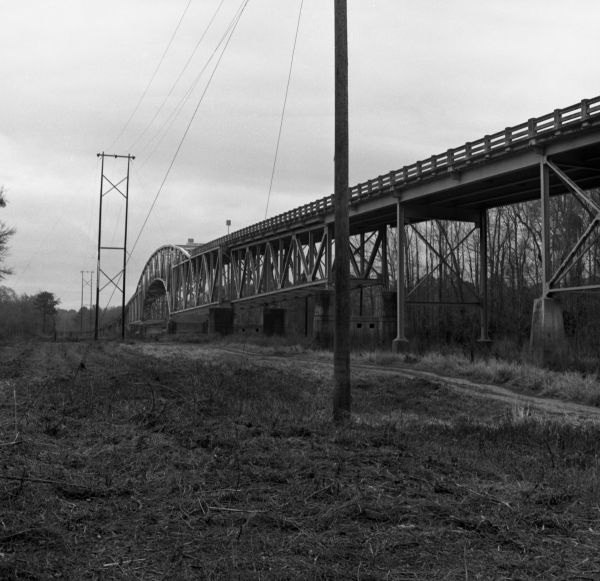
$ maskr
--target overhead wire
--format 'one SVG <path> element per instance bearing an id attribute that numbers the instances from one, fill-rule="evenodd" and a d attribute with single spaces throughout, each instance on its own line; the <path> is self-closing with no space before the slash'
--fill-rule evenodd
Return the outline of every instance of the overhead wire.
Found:
<path id="1" fill-rule="evenodd" d="M 185 140 L 196 117 L 200 107 L 206 95 L 218 68 L 227 49 L 249 0 L 242 0 L 241 8 L 235 18 L 234 23 L 226 40 L 222 50 L 212 71 L 205 87 L 199 99 L 191 117 L 181 138 L 165 174 L 148 212 L 133 245 L 130 253 L 133 253 L 142 234 L 159 197 L 169 176 Z"/>
<path id="2" fill-rule="evenodd" d="M 43 249 L 48 247 L 48 240 L 55 232 L 67 214 L 70 210 L 69 205 L 63 205 L 59 213 L 53 222 L 47 230 L 45 230 L 45 234 L 39 241 L 33 252 L 29 256 L 23 267 L 14 272 L 12 276 L 15 284 L 21 281 L 23 276 L 28 272 L 32 264 L 37 259 L 42 255 Z M 86 232 L 90 232 L 92 228 L 91 223 L 93 216 L 93 204 L 90 202 L 90 223 L 86 231 Z M 86 250 L 84 245 L 80 245 L 82 249 L 84 249 L 81 260 L 83 261 Z M 99 165 L 96 161 L 97 167 Z"/>
<path id="3" fill-rule="evenodd" d="M 269 187 L 265 212 L 265 219 L 267 218 L 268 210 L 273 186 L 277 163 L 286 110 L 294 62 L 302 14 L 304 0 L 301 0 L 293 45 L 284 99 L 280 121 L 275 153 Z"/>
<path id="4" fill-rule="evenodd" d="M 125 124 L 116 138 L 111 145 L 110 148 L 111 150 L 121 138 L 129 126 L 134 117 L 138 111 L 157 75 L 172 45 L 191 4 L 192 0 L 188 0 L 186 5 L 172 34 L 168 43 L 151 77 L 137 103 Z"/>
<path id="5" fill-rule="evenodd" d="M 220 11 L 223 5 L 225 0 L 221 0 L 200 37 L 191 53 L 183 67 L 175 80 L 172 84 L 170 89 L 151 119 L 132 144 L 128 150 L 132 152 L 142 139 L 153 124 L 164 108 L 168 100 L 171 96 L 182 77 L 189 66 L 198 49 L 202 43 Z"/>
<path id="6" fill-rule="evenodd" d="M 191 97 L 211 62 L 226 39 L 242 10 L 239 7 L 234 16 L 209 57 L 202 68 L 170 114 L 147 144 L 151 144 L 153 140 L 158 139 L 156 143 L 141 165 L 138 167 L 143 168 L 156 151 L 170 130 L 183 109 Z"/>
<path id="7" fill-rule="evenodd" d="M 83 232 L 88 238 L 88 243 L 84 243 L 80 244 L 80 270 L 89 270 L 91 263 L 95 268 L 96 258 L 94 257 L 96 250 L 96 245 L 92 244 L 94 240 L 94 219 L 97 199 L 94 194 L 90 192 L 87 202 L 88 205 L 87 220 L 81 223 L 87 225 L 83 228 Z M 101 163 L 100 159 L 96 156 L 94 167 L 94 174 L 95 176 L 99 174 Z M 90 179 L 92 174 L 92 173 L 90 168 Z"/>
<path id="8" fill-rule="evenodd" d="M 156 194 L 133 244 L 126 260 L 126 265 L 128 264 L 147 224 L 151 214 L 165 185 L 188 134 L 222 60 L 235 32 L 243 14 L 250 0 L 242 0 L 241 4 L 221 40 L 216 47 L 204 68 L 206 68 L 221 46 L 223 45 L 220 53 L 204 88 L 199 98 L 195 108 L 177 147 Z M 108 308 L 117 289 L 115 284 L 113 291 L 105 308 Z M 122 271 L 116 279 L 116 284 L 120 282 L 124 273 Z M 202 73 L 197 78 L 198 83 Z"/>
<path id="9" fill-rule="evenodd" d="M 209 58 L 196 78 L 181 98 L 179 102 L 164 121 L 153 137 L 148 143 L 150 145 L 152 141 L 156 140 L 150 152 L 148 153 L 143 162 L 139 167 L 141 169 L 146 165 L 156 152 L 168 134 L 186 105 L 193 94 L 208 66 L 225 38 L 226 34 L 219 42 L 214 52 Z"/>
<path id="10" fill-rule="evenodd" d="M 45 235 L 40 241 L 35 251 L 30 256 L 27 262 L 23 268 L 15 274 L 15 282 L 18 282 L 23 275 L 28 271 L 34 259 L 39 258 L 43 248 L 48 248 L 48 244 L 47 242 L 50 237 L 55 231 L 64 218 L 68 210 L 68 205 L 65 204 L 58 216 L 47 231 Z"/>
<path id="11" fill-rule="evenodd" d="M 140 166 L 140 169 L 146 165 L 156 152 L 168 134 L 191 97 L 215 54 L 213 53 L 207 61 L 199 74 L 181 98 L 179 102 L 174 108 L 148 143 L 149 147 L 153 141 L 156 141 Z M 217 46 L 217 50 L 223 40 L 223 38 Z"/>

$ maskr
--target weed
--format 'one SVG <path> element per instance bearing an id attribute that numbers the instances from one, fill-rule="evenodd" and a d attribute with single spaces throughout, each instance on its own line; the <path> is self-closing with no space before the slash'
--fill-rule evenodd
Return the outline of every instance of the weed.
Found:
<path id="1" fill-rule="evenodd" d="M 597 372 L 557 371 L 543 369 L 527 363 L 520 362 L 518 357 L 508 361 L 495 356 L 476 359 L 458 352 L 428 352 L 418 357 L 411 353 L 393 354 L 386 350 L 352 354 L 354 361 L 383 366 L 408 366 L 450 376 L 466 378 L 482 382 L 502 385 L 519 392 L 573 401 L 596 406 L 600 406 L 600 381 Z M 506 352 L 506 348 L 491 352 Z"/>
<path id="2" fill-rule="evenodd" d="M 353 422 L 341 428 L 330 423 L 330 376 L 291 357 L 284 362 L 254 361 L 249 357 L 222 356 L 165 344 L 120 346 L 108 344 L 87 351 L 84 370 L 71 373 L 84 354 L 82 345 L 44 343 L 19 356 L 22 375 L 10 380 L 16 389 L 22 445 L 0 448 L 3 513 L 0 534 L 0 574 L 1 578 L 132 579 L 465 579 L 540 579 L 595 578 L 600 559 L 592 550 L 600 523 L 599 456 L 600 428 L 594 424 L 566 424 L 545 417 L 530 408 L 468 398 L 438 384 L 363 371 L 356 376 Z M 494 371 L 510 385 L 520 370 L 499 365 Z M 13 425 L 13 406 L 0 407 L 0 425 Z M 55 425 L 56 435 L 43 433 Z"/>

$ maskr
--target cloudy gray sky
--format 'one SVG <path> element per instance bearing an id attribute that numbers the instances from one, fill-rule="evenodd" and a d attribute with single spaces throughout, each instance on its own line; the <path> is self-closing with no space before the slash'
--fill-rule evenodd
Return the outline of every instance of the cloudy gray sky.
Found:
<path id="1" fill-rule="evenodd" d="M 250 0 L 207 90 L 221 40 L 242 2 L 238 0 L 0 0 L 0 184 L 5 187 L 9 205 L 0 211 L 0 219 L 17 229 L 8 262 L 16 272 L 2 283 L 22 293 L 52 290 L 67 308 L 80 308 L 81 270 L 95 269 L 100 172 L 98 152 L 136 155 L 132 167 L 130 197 L 130 247 L 136 239 L 156 194 L 161 193 L 128 263 L 128 298 L 149 255 L 162 244 L 210 240 L 225 233 L 228 218 L 237 229 L 265 218 L 267 197 L 300 0 Z M 600 94 L 594 63 L 600 48 L 598 0 L 418 0 L 349 0 L 351 183 L 361 181 L 522 121 Z M 278 162 L 267 215 L 273 215 L 331 193 L 333 186 L 333 0 L 305 0 Z M 117 194 L 106 196 L 104 243 L 119 245 L 124 213 Z M 199 108 L 164 187 L 159 188 L 195 109 Z M 110 163 L 106 173 L 116 180 L 123 176 L 124 167 Z M 168 52 L 164 52 L 189 1 L 189 6 Z M 118 268 L 107 255 L 105 266 L 112 275 Z M 137 110 L 137 105 L 164 55 L 164 59 Z M 213 24 L 198 43 L 215 13 Z"/>

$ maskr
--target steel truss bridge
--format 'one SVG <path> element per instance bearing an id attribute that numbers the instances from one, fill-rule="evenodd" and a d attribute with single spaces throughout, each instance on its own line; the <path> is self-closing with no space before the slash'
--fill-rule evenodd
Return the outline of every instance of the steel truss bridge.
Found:
<path id="1" fill-rule="evenodd" d="M 382 289 L 395 285 L 396 301 L 393 315 L 396 341 L 404 341 L 405 310 L 413 289 L 405 288 L 404 252 L 407 240 L 404 226 L 428 220 L 453 220 L 472 223 L 479 236 L 481 268 L 477 302 L 481 313 L 481 339 L 488 339 L 487 290 L 487 209 L 539 198 L 542 207 L 543 299 L 549 299 L 556 293 L 600 288 L 592 285 L 574 288 L 565 284 L 566 276 L 577 260 L 596 240 L 595 231 L 600 221 L 600 209 L 587 192 L 600 185 L 600 96 L 526 121 L 351 187 L 350 202 L 351 274 L 354 286 L 381 285 Z M 152 321 L 165 321 L 190 314 L 206 314 L 212 309 L 245 309 L 273 304 L 287 296 L 316 296 L 321 290 L 332 288 L 334 261 L 334 197 L 327 196 L 204 244 L 196 246 L 165 245 L 155 251 L 146 263 L 134 293 L 127 306 L 127 321 L 130 327 Z M 590 215 L 590 226 L 561 264 L 550 264 L 549 197 L 569 192 L 576 197 Z M 395 244 L 388 244 L 388 228 L 394 228 Z"/>

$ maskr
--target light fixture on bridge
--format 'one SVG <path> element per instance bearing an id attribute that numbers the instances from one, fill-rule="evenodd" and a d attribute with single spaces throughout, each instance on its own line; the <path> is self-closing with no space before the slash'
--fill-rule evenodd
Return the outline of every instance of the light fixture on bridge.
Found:
<path id="1" fill-rule="evenodd" d="M 227 234 L 231 233 L 230 232 L 231 221 L 232 220 L 228 219 L 226 221 L 227 230 Z"/>

